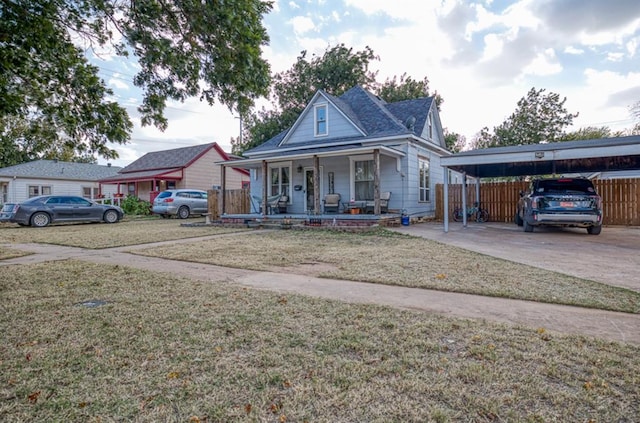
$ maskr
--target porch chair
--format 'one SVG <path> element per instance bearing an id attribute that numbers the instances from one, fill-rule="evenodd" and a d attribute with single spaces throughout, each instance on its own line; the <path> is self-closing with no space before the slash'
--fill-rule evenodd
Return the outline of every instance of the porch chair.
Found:
<path id="1" fill-rule="evenodd" d="M 283 195 L 279 197 L 279 199 L 275 201 L 275 205 L 271 205 L 271 209 L 277 213 L 287 213 L 288 197 L 287 195 Z"/>
<path id="2" fill-rule="evenodd" d="M 341 195 L 338 193 L 331 194 L 326 194 L 323 201 L 324 205 L 324 213 L 338 213 L 340 204 Z"/>
<path id="3" fill-rule="evenodd" d="M 380 210 L 381 214 L 384 213 L 388 213 L 388 206 L 391 194 L 391 191 L 385 192 L 380 192 Z M 365 213 L 369 214 L 373 214 L 375 209 L 375 200 L 367 200 L 365 208 Z"/>

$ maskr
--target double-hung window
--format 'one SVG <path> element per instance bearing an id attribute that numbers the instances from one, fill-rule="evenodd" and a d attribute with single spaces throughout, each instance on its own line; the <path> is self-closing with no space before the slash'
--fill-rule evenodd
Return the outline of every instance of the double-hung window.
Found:
<path id="1" fill-rule="evenodd" d="M 354 161 L 354 193 L 356 201 L 370 200 L 374 198 L 374 160 L 365 160 L 363 161 Z"/>
<path id="2" fill-rule="evenodd" d="M 29 185 L 28 188 L 28 192 L 29 198 L 38 196 L 43 195 L 51 195 L 52 191 L 51 190 L 51 186 Z"/>
<path id="3" fill-rule="evenodd" d="M 327 119 L 327 107 L 326 103 L 321 105 L 316 105 L 314 109 L 315 111 L 315 136 L 324 136 L 328 134 Z"/>
<path id="4" fill-rule="evenodd" d="M 290 179 L 291 169 L 289 165 L 282 165 L 284 166 L 272 167 L 270 169 L 270 195 L 285 195 L 290 196 Z"/>
<path id="5" fill-rule="evenodd" d="M 419 168 L 419 202 L 426 202 L 430 201 L 430 189 L 429 166 L 429 159 L 420 157 L 418 160 Z"/>

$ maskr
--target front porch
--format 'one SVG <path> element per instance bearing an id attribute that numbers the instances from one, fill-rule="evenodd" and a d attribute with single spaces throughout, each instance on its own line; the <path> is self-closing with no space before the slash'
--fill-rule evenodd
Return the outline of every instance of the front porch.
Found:
<path id="1" fill-rule="evenodd" d="M 391 212 L 382 215 L 366 214 L 335 213 L 313 214 L 292 214 L 288 213 L 264 215 L 260 213 L 238 214 L 224 214 L 219 217 L 218 222 L 222 224 L 252 227 L 274 228 L 289 229 L 295 226 L 320 227 L 329 228 L 333 227 L 338 228 L 369 228 L 379 226 L 385 227 L 396 226 L 409 223 L 408 218 L 400 213 L 389 211 Z"/>

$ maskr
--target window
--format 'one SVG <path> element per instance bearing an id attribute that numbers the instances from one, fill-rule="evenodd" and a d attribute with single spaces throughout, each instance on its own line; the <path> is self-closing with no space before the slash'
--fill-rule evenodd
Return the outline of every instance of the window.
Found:
<path id="1" fill-rule="evenodd" d="M 323 136 L 328 134 L 327 126 L 327 105 L 316 105 L 315 108 L 315 136 Z"/>
<path id="2" fill-rule="evenodd" d="M 50 186 L 29 185 L 31 186 L 28 186 L 28 192 L 29 198 L 38 196 L 43 195 L 51 195 L 51 186 Z"/>
<path id="3" fill-rule="evenodd" d="M 129 196 L 136 197 L 136 184 L 134 183 L 128 183 L 127 187 L 128 195 Z"/>
<path id="4" fill-rule="evenodd" d="M 429 160 L 425 158 L 419 158 L 419 202 L 426 202 L 430 201 L 430 188 L 429 165 Z"/>
<path id="5" fill-rule="evenodd" d="M 354 191 L 356 201 L 370 200 L 374 198 L 374 164 L 373 160 L 368 160 L 364 161 L 354 161 Z"/>
<path id="6" fill-rule="evenodd" d="M 98 188 L 96 187 L 83 187 L 83 197 L 89 199 L 97 198 L 98 196 Z"/>
<path id="7" fill-rule="evenodd" d="M 8 186 L 7 184 L 3 184 L 1 185 L 0 200 L 0 204 L 3 204 L 7 202 L 8 200 Z"/>
<path id="8" fill-rule="evenodd" d="M 290 174 L 291 170 L 290 166 L 285 166 L 281 167 L 270 167 L 270 196 L 282 194 L 290 196 Z"/>
<path id="9" fill-rule="evenodd" d="M 433 139 L 433 129 L 432 116 L 430 112 L 427 117 L 428 125 L 428 135 L 429 139 Z"/>

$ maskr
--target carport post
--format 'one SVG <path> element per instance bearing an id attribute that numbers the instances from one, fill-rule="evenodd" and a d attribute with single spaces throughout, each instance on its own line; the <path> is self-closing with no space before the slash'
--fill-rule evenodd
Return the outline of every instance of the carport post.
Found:
<path id="1" fill-rule="evenodd" d="M 466 228 L 467 226 L 467 211 L 466 213 L 467 207 L 467 174 L 463 172 L 462 187 L 462 207 L 463 223 L 463 227 Z"/>
<path id="2" fill-rule="evenodd" d="M 449 229 L 449 218 L 448 214 L 449 204 L 449 172 L 447 167 L 443 167 L 444 171 L 444 186 L 443 201 L 444 223 L 444 232 L 447 233 Z"/>

